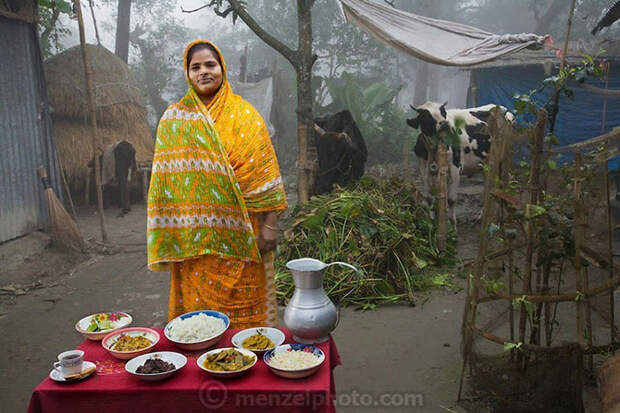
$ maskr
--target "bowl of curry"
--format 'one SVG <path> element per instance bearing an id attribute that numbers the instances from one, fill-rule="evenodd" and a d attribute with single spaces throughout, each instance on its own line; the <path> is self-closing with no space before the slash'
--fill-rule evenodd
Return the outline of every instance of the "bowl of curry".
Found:
<path id="1" fill-rule="evenodd" d="M 257 356 L 252 352 L 248 350 L 229 347 L 216 349 L 206 352 L 197 359 L 197 363 L 198 367 L 215 377 L 222 378 L 228 378 L 237 377 L 249 371 L 257 362 Z"/>
<path id="2" fill-rule="evenodd" d="M 136 327 L 130 327 L 113 332 L 104 337 L 102 341 L 102 346 L 113 356 L 119 359 L 127 360 L 149 352 L 160 340 L 160 336 L 158 332 L 150 328 Z"/>
<path id="3" fill-rule="evenodd" d="M 283 344 L 285 340 L 285 335 L 281 330 L 270 327 L 256 327 L 239 331 L 231 339 L 233 346 L 240 349 L 250 350 L 251 351 L 258 355 L 264 354 L 265 352 Z"/>

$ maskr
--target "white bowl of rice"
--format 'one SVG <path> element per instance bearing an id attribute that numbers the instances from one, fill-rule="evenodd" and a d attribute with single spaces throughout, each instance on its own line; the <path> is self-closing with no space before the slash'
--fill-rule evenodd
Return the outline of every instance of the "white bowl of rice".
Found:
<path id="1" fill-rule="evenodd" d="M 318 371 L 325 359 L 324 353 L 318 348 L 312 345 L 300 344 L 286 344 L 278 346 L 264 354 L 263 359 L 265 363 L 273 373 L 284 378 L 293 379 L 307 377 Z"/>
<path id="2" fill-rule="evenodd" d="M 211 310 L 201 310 L 180 315 L 167 323 L 164 329 L 164 334 L 167 339 L 172 342 L 178 347 L 185 350 L 202 350 L 213 346 L 218 343 L 224 333 L 228 328 L 230 324 L 229 318 L 225 314 Z"/>

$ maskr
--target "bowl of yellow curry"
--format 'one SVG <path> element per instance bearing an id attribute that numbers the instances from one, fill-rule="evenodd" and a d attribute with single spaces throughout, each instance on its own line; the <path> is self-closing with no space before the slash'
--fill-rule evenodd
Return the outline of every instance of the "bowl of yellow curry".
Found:
<path id="1" fill-rule="evenodd" d="M 265 352 L 283 344 L 285 340 L 285 335 L 281 330 L 269 327 L 257 327 L 255 328 L 250 328 L 240 331 L 233 336 L 231 341 L 236 348 L 249 350 L 259 355 L 265 353 Z"/>
<path id="2" fill-rule="evenodd" d="M 248 350 L 229 347 L 216 349 L 206 352 L 197 359 L 197 365 L 203 370 L 215 377 L 222 378 L 230 378 L 239 376 L 245 373 L 253 367 L 257 361 L 257 356 L 252 352 Z"/>
<path id="3" fill-rule="evenodd" d="M 158 332 L 150 328 L 136 327 L 130 327 L 113 332 L 104 337 L 102 341 L 102 346 L 113 356 L 119 359 L 127 360 L 149 352 L 160 340 L 160 336 Z"/>

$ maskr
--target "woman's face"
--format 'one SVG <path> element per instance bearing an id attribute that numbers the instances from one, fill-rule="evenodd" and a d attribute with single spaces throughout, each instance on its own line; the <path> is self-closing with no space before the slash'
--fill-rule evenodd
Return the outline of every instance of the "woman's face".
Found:
<path id="1" fill-rule="evenodd" d="M 197 93 L 204 98 L 211 99 L 218 91 L 222 83 L 222 68 L 213 52 L 207 49 L 201 49 L 194 52 L 190 60 L 188 73 L 190 81 Z"/>

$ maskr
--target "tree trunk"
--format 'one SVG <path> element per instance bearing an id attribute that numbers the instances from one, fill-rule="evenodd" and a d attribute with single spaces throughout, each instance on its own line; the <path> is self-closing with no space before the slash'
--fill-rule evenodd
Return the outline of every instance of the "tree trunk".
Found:
<path id="1" fill-rule="evenodd" d="M 101 182 L 101 172 L 99 158 L 99 142 L 97 134 L 96 106 L 95 104 L 94 87 L 92 77 L 92 71 L 87 51 L 83 20 L 81 9 L 80 0 L 73 0 L 73 4 L 78 21 L 82 57 L 85 70 L 85 77 L 88 105 L 93 158 L 94 162 L 94 172 L 97 198 L 98 212 L 100 220 L 100 226 L 103 243 L 107 243 L 107 235 L 105 223 L 105 217 L 103 209 L 103 202 Z"/>
<path id="2" fill-rule="evenodd" d="M 307 202 L 309 198 L 309 192 L 311 183 L 310 166 L 308 162 L 307 156 L 310 134 L 312 130 L 312 99 L 311 76 L 313 63 L 316 58 L 312 53 L 312 28 L 311 9 L 315 0 L 297 0 L 298 8 L 298 65 L 296 68 L 298 104 L 297 113 L 298 135 L 298 202 Z"/>
<path id="3" fill-rule="evenodd" d="M 130 27 L 131 0 L 118 0 L 118 5 L 117 22 L 116 33 L 115 54 L 126 63 L 128 63 L 129 37 Z"/>

